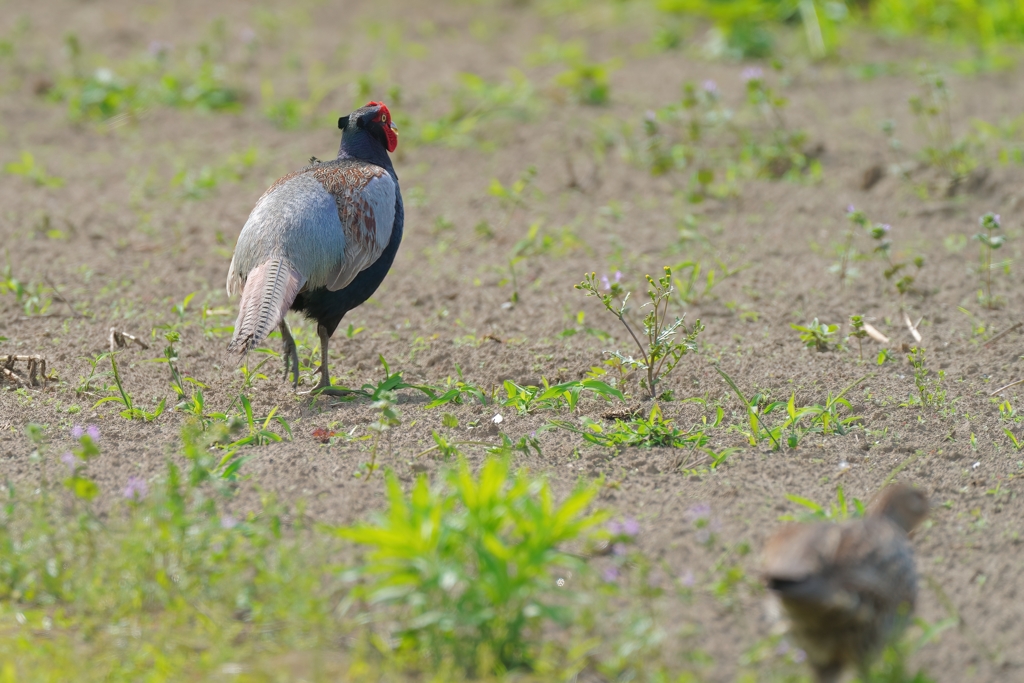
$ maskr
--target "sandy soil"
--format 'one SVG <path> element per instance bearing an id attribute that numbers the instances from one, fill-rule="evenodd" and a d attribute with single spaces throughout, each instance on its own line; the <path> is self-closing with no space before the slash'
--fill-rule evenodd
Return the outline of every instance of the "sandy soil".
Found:
<path id="1" fill-rule="evenodd" d="M 380 354 L 410 382 L 440 383 L 457 371 L 487 390 L 507 379 L 523 384 L 581 377 L 611 349 L 632 350 L 617 322 L 572 287 L 587 272 L 623 272 L 626 286 L 640 291 L 643 275 L 691 259 L 743 268 L 685 311 L 706 324 L 698 353 L 685 359 L 666 383 L 677 399 L 698 396 L 726 407 L 726 424 L 746 425 L 741 406 L 710 364 L 717 360 L 745 391 L 810 406 L 867 375 L 848 395 L 863 425 L 845 436 L 809 436 L 795 449 L 752 448 L 735 429 L 710 432 L 712 448 L 740 447 L 717 472 L 681 471 L 671 449 L 601 450 L 564 431 L 539 432 L 540 452 L 515 457 L 567 489 L 580 477 L 607 476 L 600 502 L 642 522 L 641 547 L 662 563 L 667 580 L 693 574 L 703 586 L 723 551 L 746 541 L 755 552 L 736 559 L 749 578 L 734 600 L 666 602 L 670 635 L 711 655 L 708 680 L 732 680 L 744 666 L 740 657 L 773 627 L 755 580 L 756 552 L 781 515 L 798 511 L 785 494 L 834 501 L 836 484 L 866 502 L 891 474 L 927 489 L 937 507 L 914 541 L 924 582 L 918 615 L 933 623 L 955 611 L 961 622 L 915 654 L 913 662 L 941 682 L 1024 680 L 1024 658 L 1019 647 L 1024 515 L 1019 497 L 1024 461 L 1006 437 L 993 390 L 1022 376 L 1019 331 L 985 345 L 983 340 L 1021 320 L 1022 168 L 993 162 L 952 195 L 919 196 L 912 183 L 887 174 L 869 192 L 861 189 L 865 171 L 892 158 L 878 124 L 892 118 L 907 149 L 923 144 L 907 108 L 917 60 L 949 60 L 941 46 L 908 47 L 861 35 L 844 46 L 843 59 L 816 65 L 794 57 L 785 71 L 789 121 L 824 146 L 820 182 L 748 181 L 737 197 L 688 205 L 676 176 L 655 177 L 611 153 L 600 161 L 589 143 L 597 126 L 641 122 L 646 111 L 677 100 L 681 83 L 714 78 L 726 98 L 739 101 L 743 65 L 704 60 L 699 29 L 680 52 L 652 51 L 652 16 L 595 9 L 574 17 L 520 4 L 348 3 L 253 9 L 196 2 L 156 5 L 121 2 L 8 2 L 0 3 L 0 35 L 13 35 L 21 18 L 30 20 L 13 56 L 0 57 L 0 162 L 15 161 L 23 149 L 65 184 L 51 189 L 14 175 L 0 175 L 0 239 L 12 277 L 55 290 L 46 315 L 27 315 L 11 293 L 0 297 L 0 354 L 43 354 L 56 378 L 40 388 L 0 390 L 0 476 L 20 486 L 39 477 L 23 427 L 28 421 L 46 425 L 54 456 L 69 442 L 72 424 L 98 424 L 104 453 L 89 469 L 112 496 L 134 475 L 157 476 L 176 447 L 183 415 L 169 410 L 153 423 L 123 420 L 110 405 L 92 408 L 104 391 L 81 391 L 93 357 L 105 350 L 111 326 L 144 337 L 151 349 L 130 347 L 119 355 L 125 386 L 143 407 L 171 397 L 166 364 L 152 363 L 164 345 L 162 325 L 177 325 L 181 372 L 205 383 L 209 409 L 225 410 L 243 383 L 220 328 L 234 321 L 223 283 L 235 237 L 256 199 L 276 177 L 337 149 L 332 118 L 353 108 L 358 74 L 372 74 L 372 99 L 387 99 L 391 86 L 402 90 L 390 109 L 412 119 L 441 116 L 462 71 L 500 80 L 510 68 L 522 68 L 538 86 L 542 111 L 526 123 L 490 123 L 481 130 L 494 148 L 400 145 L 396 163 L 407 205 L 406 236 L 395 267 L 373 300 L 350 315 L 331 344 L 335 382 L 356 386 L 381 378 Z M 202 39 L 216 17 L 224 17 L 230 78 L 249 94 L 240 113 L 221 114 L 153 107 L 138 122 L 116 127 L 68 121 L 66 106 L 35 94 L 68 70 L 61 37 L 74 31 L 91 66 L 133 58 L 158 40 L 182 50 Z M 262 416 L 277 406 L 294 438 L 255 449 L 244 468 L 253 484 L 288 501 L 305 498 L 310 515 L 329 522 L 351 521 L 382 504 L 382 482 L 353 476 L 370 457 L 366 440 L 323 445 L 312 436 L 317 427 L 362 436 L 375 414 L 368 401 L 340 402 L 295 395 L 272 360 L 247 394 Z M 912 342 L 876 261 L 857 262 L 860 276 L 843 288 L 830 270 L 850 202 L 893 227 L 894 251 L 926 258 L 907 306 L 919 323 L 930 368 L 944 370 L 945 409 L 900 406 L 917 392 L 899 345 Z M 501 430 L 515 439 L 539 430 L 554 414 L 517 415 L 511 408 L 468 405 L 425 411 L 425 397 L 406 389 L 398 402 L 403 421 L 378 459 L 405 479 L 443 464 L 418 453 L 432 445 L 431 429 L 451 432 L 452 438 L 498 440 L 490 418 L 502 414 Z M 607 107 L 576 106 L 548 85 L 557 68 L 528 64 L 544 35 L 586 39 L 594 59 L 620 58 Z M 1018 71 L 952 78 L 954 128 L 964 133 L 975 116 L 994 123 L 1018 114 L 1023 103 Z M 877 367 L 878 344 L 867 342 L 864 363 L 854 350 L 818 353 L 803 347 L 790 323 L 844 323 L 851 314 L 867 314 L 892 341 L 895 361 Z M 978 306 L 975 243 L 965 243 L 985 210 L 1000 213 L 1010 241 L 999 255 L 1015 263 L 996 283 L 1006 305 L 991 311 Z M 304 96 L 307 71 L 316 62 L 336 85 L 316 107 L 316 124 L 280 131 L 262 113 L 261 84 Z M 252 148 L 257 156 L 239 180 L 225 180 L 200 199 L 185 198 L 173 179 L 178 171 L 217 165 Z M 551 234 L 568 225 L 578 239 L 518 263 L 519 302 L 511 307 L 507 265 L 513 248 L 536 220 Z M 527 203 L 510 216 L 487 191 L 493 177 L 509 185 L 530 165 L 538 170 Z M 686 427 L 714 411 L 677 400 L 660 404 L 666 415 Z M 687 510 L 709 503 L 717 539 L 707 548 Z M 894 63 L 896 74 L 858 79 L 850 64 Z M 295 318 L 305 363 L 316 352 L 314 328 Z M 559 333 L 576 326 L 577 312 L 612 339 Z M 680 240 L 685 214 L 694 214 L 700 239 Z M 580 410 L 598 419 L 608 405 L 586 400 Z M 460 419 L 456 431 L 440 425 L 446 410 Z M 182 319 L 171 307 L 197 292 Z M 256 488 L 245 487 L 239 506 L 253 504 Z M 482 220 L 494 227 L 493 239 L 474 230 Z M 347 321 L 365 331 L 345 339 Z M 199 314 L 204 304 L 216 312 L 205 324 Z M 1002 394 L 1017 406 L 1020 386 Z M 255 49 L 246 48 L 247 29 L 257 36 Z"/>

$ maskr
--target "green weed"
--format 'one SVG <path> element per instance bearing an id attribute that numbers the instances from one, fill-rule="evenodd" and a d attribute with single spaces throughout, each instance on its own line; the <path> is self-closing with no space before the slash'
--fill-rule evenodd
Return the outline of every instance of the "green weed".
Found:
<path id="1" fill-rule="evenodd" d="M 993 270 L 1001 265 L 1008 274 L 1010 261 L 999 264 L 993 264 L 993 253 L 1005 243 L 1006 236 L 998 233 L 1001 227 L 999 214 L 987 213 L 979 218 L 979 223 L 983 231 L 974 235 L 974 239 L 979 242 L 980 248 L 978 272 L 982 281 L 982 288 L 978 293 L 978 300 L 981 305 L 989 309 L 997 308 L 1002 302 L 1002 297 L 992 297 L 992 282 Z"/>
<path id="2" fill-rule="evenodd" d="M 908 360 L 914 371 L 914 380 L 918 393 L 918 397 L 912 397 L 908 403 L 931 407 L 937 409 L 946 406 L 946 390 L 941 386 L 945 376 L 944 370 L 939 370 L 933 378 L 932 372 L 926 365 L 925 351 L 923 348 L 913 347 L 908 354 Z"/>
<path id="3" fill-rule="evenodd" d="M 924 71 L 920 78 L 920 93 L 909 98 L 909 105 L 927 142 L 920 154 L 924 162 L 942 170 L 954 185 L 964 178 L 977 166 L 977 161 L 970 155 L 968 147 L 968 138 L 964 137 L 957 138 L 952 130 L 951 97 L 947 79 L 935 71 Z"/>
<path id="4" fill-rule="evenodd" d="M 862 228 L 867 235 L 874 241 L 873 253 L 879 256 L 883 263 L 883 278 L 894 287 L 899 296 L 901 310 L 905 307 L 904 302 L 906 294 L 913 290 L 914 283 L 924 264 L 923 256 L 917 256 L 910 260 L 898 260 L 893 256 L 891 234 L 892 228 L 889 224 L 871 223 L 864 212 L 857 210 L 851 204 L 847 209 L 847 216 L 852 223 Z M 914 271 L 910 272 L 910 265 L 914 265 Z"/>
<path id="5" fill-rule="evenodd" d="M 240 109 L 241 91 L 225 83 L 223 66 L 214 62 L 214 52 L 202 44 L 182 61 L 171 64 L 168 50 L 159 50 L 154 54 L 127 61 L 114 68 L 101 67 L 89 72 L 84 65 L 85 58 L 77 36 L 70 35 L 64 40 L 71 63 L 70 72 L 60 76 L 48 95 L 51 100 L 66 102 L 71 120 L 91 119 L 103 121 L 122 116 L 135 120 L 147 107 L 164 106 L 219 111 L 231 111 Z"/>
<path id="6" fill-rule="evenodd" d="M 604 513 L 584 513 L 598 491 L 594 484 L 577 488 L 560 506 L 554 503 L 547 481 L 531 477 L 524 471 L 512 475 L 505 459 L 490 458 L 474 478 L 465 461 L 444 476 L 439 486 L 432 487 L 421 475 L 407 495 L 395 477 L 387 475 L 389 508 L 373 522 L 335 529 L 335 533 L 368 549 L 364 561 L 345 576 L 356 583 L 352 596 L 375 607 L 374 620 L 390 632 L 389 649 L 413 653 L 440 666 L 445 660 L 462 672 L 482 674 L 528 666 L 538 657 L 542 631 L 548 625 L 566 627 L 571 616 L 555 584 L 556 572 L 586 572 L 586 564 L 561 549 L 607 518 Z"/>
<path id="7" fill-rule="evenodd" d="M 864 506 L 859 499 L 853 498 L 851 510 L 850 503 L 846 498 L 843 488 L 840 484 L 836 489 L 836 500 L 827 507 L 821 505 L 807 498 L 791 494 L 786 494 L 786 499 L 804 508 L 806 512 L 796 515 L 786 514 L 779 517 L 780 521 L 798 521 L 802 522 L 815 521 L 832 521 L 841 522 L 849 519 L 863 517 L 865 510 Z"/>
<path id="8" fill-rule="evenodd" d="M 163 397 L 151 412 L 136 406 L 132 397 L 125 389 L 122 383 L 116 359 L 117 354 L 113 352 L 106 355 L 110 362 L 112 375 L 117 391 L 116 395 L 104 397 L 95 403 L 93 408 L 109 402 L 120 403 L 123 407 L 119 414 L 128 420 L 141 419 L 148 422 L 154 420 L 162 414 L 167 400 Z"/>
<path id="9" fill-rule="evenodd" d="M 523 73 L 517 70 L 510 70 L 506 81 L 497 83 L 490 82 L 475 74 L 465 73 L 459 75 L 459 88 L 452 94 L 450 110 L 438 119 L 419 122 L 399 113 L 397 121 L 402 130 L 404 144 L 442 144 L 453 147 L 465 147 L 478 146 L 485 149 L 494 147 L 493 127 L 484 125 L 504 121 L 519 123 L 532 119 L 542 108 L 533 85 Z"/>
<path id="10" fill-rule="evenodd" d="M 201 199 L 207 196 L 220 185 L 225 182 L 239 182 L 255 164 L 257 157 L 256 148 L 251 147 L 244 152 L 232 154 L 222 163 L 214 165 L 203 165 L 198 168 L 183 168 L 176 173 L 171 180 L 171 187 L 175 187 L 182 198 L 194 200 Z"/>
<path id="11" fill-rule="evenodd" d="M 851 315 L 850 320 L 851 331 L 849 336 L 857 339 L 859 358 L 863 361 L 862 341 L 869 336 L 864 327 L 865 322 L 863 316 L 857 315 Z"/>
<path id="12" fill-rule="evenodd" d="M 22 307 L 24 315 L 29 316 L 46 314 L 52 303 L 52 289 L 38 282 L 25 283 L 14 277 L 11 264 L 8 262 L 0 276 L 0 294 L 10 294 L 14 296 L 18 305 Z"/>
<path id="13" fill-rule="evenodd" d="M 790 327 L 799 332 L 801 341 L 806 347 L 822 352 L 829 351 L 833 338 L 839 330 L 839 326 L 835 324 L 831 324 L 819 323 L 818 319 L 814 317 L 813 321 L 805 325 L 790 324 Z"/>
<path id="14" fill-rule="evenodd" d="M 743 71 L 746 82 L 744 103 L 737 112 L 724 105 L 716 82 L 707 81 L 699 87 L 691 83 L 684 84 L 682 97 L 678 102 L 648 113 L 643 122 L 643 138 L 638 140 L 627 130 L 627 157 L 656 175 L 678 172 L 688 173 L 688 200 L 696 204 L 707 197 L 722 197 L 736 194 L 736 183 L 743 178 L 764 177 L 775 179 L 817 178 L 820 174 L 820 165 L 814 158 L 816 153 L 805 149 L 807 138 L 805 133 L 788 125 L 784 113 L 789 101 L 771 89 L 761 69 L 751 68 Z"/>
<path id="15" fill-rule="evenodd" d="M 759 394 L 749 401 L 730 376 L 718 366 L 713 365 L 717 372 L 721 375 L 745 408 L 749 430 L 739 426 L 733 427 L 748 438 L 750 445 L 756 445 L 765 438 L 770 439 L 774 450 L 780 450 L 784 442 L 790 449 L 798 447 L 802 439 L 809 434 L 832 434 L 845 435 L 862 417 L 843 413 L 853 409 L 845 395 L 869 376 L 865 375 L 851 383 L 834 396 L 829 391 L 824 405 L 816 404 L 810 406 L 798 407 L 795 402 L 795 394 L 791 394 L 788 402 L 770 401 L 768 395 Z M 780 408 L 785 410 L 785 417 L 782 422 L 773 426 L 769 422 L 769 416 Z"/>
<path id="16" fill-rule="evenodd" d="M 505 380 L 503 384 L 507 397 L 500 405 L 515 408 L 518 414 L 527 414 L 542 410 L 557 410 L 563 406 L 571 411 L 576 410 L 580 399 L 584 391 L 608 401 L 612 398 L 624 399 L 622 392 L 597 379 L 588 379 L 580 381 L 571 381 L 549 386 L 548 380 L 542 378 L 543 387 L 531 386 L 521 386 L 509 380 Z"/>
<path id="17" fill-rule="evenodd" d="M 702 451 L 707 442 L 707 437 L 704 430 L 695 428 L 686 430 L 676 427 L 673 420 L 665 418 L 658 404 L 654 402 L 646 418 L 636 418 L 628 420 L 616 419 L 611 427 L 607 427 L 600 422 L 586 416 L 581 418 L 582 428 L 563 421 L 552 421 L 553 425 L 580 435 L 586 441 L 593 444 L 617 450 L 631 446 L 685 448 L 695 451 Z M 713 458 L 713 467 L 725 460 L 732 451 L 728 450 L 725 455 L 715 454 Z"/>
<path id="18" fill-rule="evenodd" d="M 41 165 L 37 165 L 34 155 L 27 151 L 22 151 L 19 161 L 8 162 L 4 166 L 5 173 L 23 177 L 33 182 L 36 186 L 54 188 L 63 186 L 64 180 L 58 176 L 50 175 Z"/>
<path id="19" fill-rule="evenodd" d="M 608 283 L 606 291 L 600 289 L 595 272 L 587 274 L 585 280 L 579 284 L 575 288 L 600 299 L 605 309 L 615 315 L 629 333 L 641 353 L 638 359 L 615 352 L 608 352 L 625 366 L 645 372 L 646 378 L 640 381 L 640 386 L 651 398 L 655 398 L 658 382 L 670 373 L 685 355 L 696 350 L 696 339 L 704 327 L 698 319 L 689 330 L 683 324 L 683 318 L 676 317 L 672 323 L 668 319 L 668 308 L 674 289 L 672 285 L 672 269 L 666 266 L 663 274 L 657 281 L 647 275 L 649 302 L 642 307 L 651 307 L 643 319 L 645 342 L 641 342 L 626 318 L 628 292 L 621 300 L 616 309 L 613 301 L 624 292 L 619 282 Z M 681 331 L 684 336 L 676 338 Z"/>

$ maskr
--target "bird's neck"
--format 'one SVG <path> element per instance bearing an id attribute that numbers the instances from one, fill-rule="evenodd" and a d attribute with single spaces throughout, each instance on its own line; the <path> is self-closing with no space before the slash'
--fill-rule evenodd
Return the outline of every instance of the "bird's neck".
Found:
<path id="1" fill-rule="evenodd" d="M 391 176 L 397 179 L 391 160 L 387 152 L 379 142 L 364 134 L 356 136 L 349 136 L 343 135 L 338 154 L 338 159 L 355 159 L 371 163 L 381 167 L 388 171 Z"/>

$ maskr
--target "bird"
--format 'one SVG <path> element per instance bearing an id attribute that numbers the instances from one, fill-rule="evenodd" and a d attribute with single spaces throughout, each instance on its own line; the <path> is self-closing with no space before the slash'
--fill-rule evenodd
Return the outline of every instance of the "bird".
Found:
<path id="1" fill-rule="evenodd" d="M 310 164 L 275 181 L 257 201 L 238 237 L 227 276 L 228 296 L 240 295 L 239 311 L 228 351 L 241 356 L 258 347 L 277 326 L 283 339 L 284 378 L 293 375 L 293 385 L 297 390 L 299 377 L 298 350 L 284 315 L 291 309 L 316 322 L 321 348 L 320 380 L 310 393 L 344 394 L 342 390 L 331 385 L 328 361 L 328 342 L 346 313 L 365 302 L 375 292 L 391 268 L 403 236 L 404 207 L 398 179 L 389 154 L 397 150 L 398 130 L 385 103 L 373 101 L 337 121 L 342 134 L 337 159 L 326 161 L 310 158 Z"/>
<path id="2" fill-rule="evenodd" d="M 903 483 L 886 487 L 864 517 L 840 523 L 796 523 L 783 526 L 768 539 L 762 557 L 765 585 L 779 597 L 790 622 L 790 631 L 795 643 L 804 649 L 817 683 L 836 683 L 848 667 L 856 668 L 864 682 L 872 663 L 887 643 L 897 639 L 908 623 L 916 601 L 917 583 L 913 551 L 907 535 L 928 516 L 928 500 L 922 492 Z"/>

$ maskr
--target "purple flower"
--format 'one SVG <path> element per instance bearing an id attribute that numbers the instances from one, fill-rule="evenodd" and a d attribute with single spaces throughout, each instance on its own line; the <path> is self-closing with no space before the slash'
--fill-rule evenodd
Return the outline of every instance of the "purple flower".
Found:
<path id="1" fill-rule="evenodd" d="M 623 527 L 621 523 L 614 521 L 610 521 L 607 527 L 608 531 L 611 535 L 616 536 L 621 535 Z"/>
<path id="2" fill-rule="evenodd" d="M 238 520 L 230 515 L 223 515 L 220 520 L 221 527 L 228 530 L 233 528 L 238 525 Z"/>
<path id="3" fill-rule="evenodd" d="M 684 513 L 684 518 L 688 521 L 692 522 L 700 519 L 704 519 L 710 517 L 711 511 L 711 507 L 709 503 L 700 503 L 693 506 Z"/>
<path id="4" fill-rule="evenodd" d="M 628 518 L 622 523 L 622 531 L 626 536 L 635 537 L 640 533 L 640 526 L 636 519 Z"/>
<path id="5" fill-rule="evenodd" d="M 133 502 L 139 502 L 145 498 L 148 493 L 148 484 L 143 478 L 136 476 L 131 476 L 122 492 L 122 497 Z"/>
<path id="6" fill-rule="evenodd" d="M 612 553 L 617 556 L 622 556 L 626 554 L 627 550 L 626 545 L 622 543 L 616 543 L 612 545 Z"/>
<path id="7" fill-rule="evenodd" d="M 645 113 L 645 120 L 651 122 L 655 122 L 657 118 L 656 112 L 652 110 L 647 110 Z"/>
<path id="8" fill-rule="evenodd" d="M 610 583 L 614 582 L 618 580 L 620 575 L 618 569 L 615 567 L 609 567 L 604 570 L 603 575 L 604 580 Z"/>
<path id="9" fill-rule="evenodd" d="M 741 77 L 745 82 L 756 81 L 760 81 L 763 77 L 763 71 L 758 67 L 747 67 L 741 73 Z"/>
<path id="10" fill-rule="evenodd" d="M 65 452 L 60 459 L 63 464 L 67 467 L 69 471 L 73 471 L 77 465 L 77 460 L 74 455 L 70 452 Z"/>
<path id="11" fill-rule="evenodd" d="M 702 86 L 705 92 L 709 94 L 717 94 L 718 90 L 718 87 L 715 81 L 711 79 L 708 79 L 703 82 Z"/>
<path id="12" fill-rule="evenodd" d="M 97 425 L 93 424 L 89 424 L 86 430 L 87 435 L 94 441 L 99 441 L 100 437 L 100 431 Z"/>
<path id="13" fill-rule="evenodd" d="M 74 425 L 71 430 L 71 434 L 74 439 L 80 439 L 85 432 L 84 428 L 80 425 Z"/>
<path id="14" fill-rule="evenodd" d="M 604 275 L 600 278 L 602 285 L 602 289 L 606 290 L 611 290 L 612 284 L 616 284 L 620 283 L 623 277 L 621 271 L 616 270 L 613 279 L 609 279 L 609 275 Z"/>
<path id="15" fill-rule="evenodd" d="M 781 640 L 776 648 L 775 653 L 777 656 L 781 656 L 787 653 L 790 649 L 789 643 L 785 640 Z"/>
<path id="16" fill-rule="evenodd" d="M 848 204 L 846 211 L 849 214 L 853 214 L 856 210 L 853 204 Z"/>
<path id="17" fill-rule="evenodd" d="M 688 569 L 680 576 L 680 581 L 684 587 L 693 587 L 695 584 L 695 576 L 692 570 Z"/>
<path id="18" fill-rule="evenodd" d="M 884 233 L 889 233 L 891 230 L 891 225 L 887 224 L 881 224 L 880 227 Z"/>
<path id="19" fill-rule="evenodd" d="M 800 649 L 795 649 L 792 656 L 793 661 L 798 664 L 804 662 L 806 658 L 806 654 L 804 650 Z"/>

